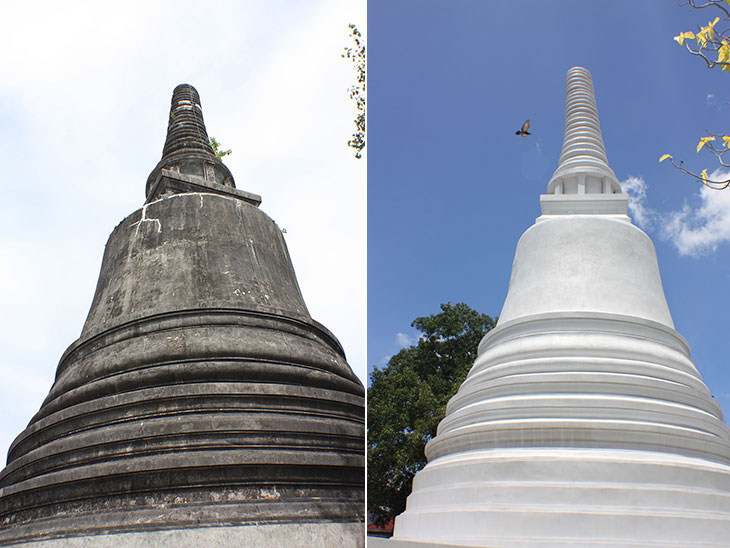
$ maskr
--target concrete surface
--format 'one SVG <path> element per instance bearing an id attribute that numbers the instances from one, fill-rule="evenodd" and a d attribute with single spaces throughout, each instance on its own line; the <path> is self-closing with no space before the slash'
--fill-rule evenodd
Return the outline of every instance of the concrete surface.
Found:
<path id="1" fill-rule="evenodd" d="M 265 525 L 241 527 L 212 527 L 183 529 L 172 531 L 154 531 L 45 540 L 27 543 L 13 544 L 14 548 L 189 548 L 237 548 L 241 547 L 272 548 L 301 548 L 305 547 L 332 548 L 361 548 L 365 546 L 363 525 L 359 523 L 355 524 L 324 524 L 301 524 Z"/>

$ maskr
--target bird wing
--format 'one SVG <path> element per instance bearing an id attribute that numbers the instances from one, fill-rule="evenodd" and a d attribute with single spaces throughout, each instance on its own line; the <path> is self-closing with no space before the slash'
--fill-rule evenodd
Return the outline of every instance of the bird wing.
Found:
<path id="1" fill-rule="evenodd" d="M 523 125 L 521 129 L 521 132 L 527 132 L 530 126 L 530 120 L 528 119 Z"/>

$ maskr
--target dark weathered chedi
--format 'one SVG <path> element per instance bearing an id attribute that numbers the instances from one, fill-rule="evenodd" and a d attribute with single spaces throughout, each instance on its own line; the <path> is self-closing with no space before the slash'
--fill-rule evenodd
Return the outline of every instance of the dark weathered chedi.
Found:
<path id="1" fill-rule="evenodd" d="M 121 222 L 109 237 L 94 299 L 81 335 L 61 357 L 53 387 L 38 413 L 10 447 L 7 466 L 0 475 L 0 544 L 90 534 L 246 524 L 359 523 L 364 520 L 364 389 L 346 362 L 340 344 L 326 328 L 312 320 L 303 301 L 280 228 L 258 208 L 260 197 L 236 189 L 230 172 L 210 149 L 196 90 L 184 84 L 175 89 L 163 157 L 148 179 L 146 204 Z"/>

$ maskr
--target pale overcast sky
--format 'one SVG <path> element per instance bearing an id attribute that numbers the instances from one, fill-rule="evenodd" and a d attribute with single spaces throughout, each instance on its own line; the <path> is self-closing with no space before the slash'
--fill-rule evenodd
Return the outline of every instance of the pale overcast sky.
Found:
<path id="1" fill-rule="evenodd" d="M 355 23 L 365 34 L 365 4 L 357 0 L 215 2 L 214 9 L 198 2 L 5 2 L 0 27 L 0 190 L 0 447 L 4 457 L 11 441 L 23 430 L 49 390 L 62 352 L 79 336 L 94 293 L 105 242 L 116 224 L 143 204 L 146 178 L 161 157 L 172 90 L 178 83 L 191 83 L 199 91 L 208 132 L 234 153 L 225 159 L 240 189 L 262 195 L 262 209 L 283 228 L 302 292 L 312 316 L 331 330 L 343 344 L 351 367 L 365 380 L 366 256 L 366 159 L 356 160 L 346 143 L 354 128 L 355 109 L 346 92 L 356 79 L 353 65 L 339 56 L 350 43 L 348 23 Z"/>

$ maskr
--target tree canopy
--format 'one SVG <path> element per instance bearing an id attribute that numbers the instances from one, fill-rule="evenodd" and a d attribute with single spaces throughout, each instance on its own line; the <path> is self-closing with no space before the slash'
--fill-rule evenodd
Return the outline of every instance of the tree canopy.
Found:
<path id="1" fill-rule="evenodd" d="M 703 60 L 708 69 L 718 68 L 722 71 L 730 72 L 730 9 L 730 0 L 709 0 L 699 3 L 695 0 L 689 0 L 685 5 L 698 10 L 708 8 L 712 11 L 719 14 L 705 26 L 700 26 L 697 32 L 685 31 L 674 37 L 675 41 L 681 46 L 685 47 L 690 54 Z M 701 137 L 696 148 L 697 153 L 704 149 L 714 155 L 721 166 L 730 169 L 730 164 L 724 160 L 724 156 L 730 149 L 730 136 L 726 135 L 707 132 L 707 136 Z M 674 167 L 698 180 L 707 187 L 718 190 L 726 189 L 730 184 L 730 179 L 712 180 L 708 175 L 706 167 L 698 174 L 684 167 L 684 161 L 675 162 L 671 154 L 663 154 L 658 162 L 669 160 Z M 721 27 L 716 27 L 722 19 Z"/>
<path id="2" fill-rule="evenodd" d="M 413 477 L 426 463 L 424 452 L 426 443 L 435 436 L 438 424 L 444 416 L 447 403 L 465 379 L 477 355 L 478 344 L 484 335 L 496 325 L 496 320 L 474 310 L 464 303 L 441 304 L 441 312 L 416 318 L 411 325 L 423 334 L 416 344 L 402 350 L 390 358 L 387 366 L 382 369 L 377 368 L 371 373 L 368 393 L 368 513 L 377 524 L 383 525 L 404 511 L 406 498 L 410 494 Z"/>

